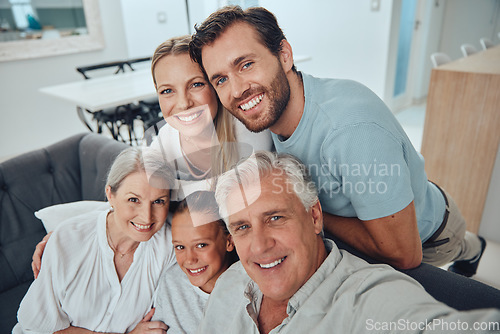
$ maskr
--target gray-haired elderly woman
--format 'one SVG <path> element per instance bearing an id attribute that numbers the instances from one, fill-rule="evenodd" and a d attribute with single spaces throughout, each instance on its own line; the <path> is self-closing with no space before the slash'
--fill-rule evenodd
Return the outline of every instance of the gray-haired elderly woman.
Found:
<path id="1" fill-rule="evenodd" d="M 14 333 L 31 332 L 94 332 L 145 333 L 153 329 L 166 331 L 167 326 L 161 322 L 141 321 L 152 319 L 150 310 L 153 294 L 163 268 L 175 262 L 170 227 L 165 224 L 168 212 L 170 196 L 170 187 L 173 177 L 171 169 L 160 160 L 144 158 L 143 148 L 131 147 L 122 152 L 115 160 L 110 170 L 105 190 L 110 206 L 105 210 L 93 211 L 70 219 L 59 225 L 52 235 L 44 251 L 43 268 L 21 303 L 18 315 L 19 324 L 14 329 Z"/>

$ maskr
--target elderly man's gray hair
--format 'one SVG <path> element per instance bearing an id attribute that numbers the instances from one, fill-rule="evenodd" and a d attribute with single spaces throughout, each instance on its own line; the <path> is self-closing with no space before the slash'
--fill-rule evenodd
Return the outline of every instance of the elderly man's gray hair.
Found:
<path id="1" fill-rule="evenodd" d="M 233 169 L 220 176 L 217 182 L 215 197 L 220 209 L 220 213 L 227 223 L 228 212 L 226 205 L 226 200 L 230 192 L 237 187 L 242 188 L 269 175 L 281 175 L 286 178 L 286 182 L 299 198 L 307 211 L 318 201 L 318 192 L 305 167 L 299 159 L 289 154 L 278 154 L 273 152 L 261 151 L 256 151 L 251 157 L 239 162 Z"/>

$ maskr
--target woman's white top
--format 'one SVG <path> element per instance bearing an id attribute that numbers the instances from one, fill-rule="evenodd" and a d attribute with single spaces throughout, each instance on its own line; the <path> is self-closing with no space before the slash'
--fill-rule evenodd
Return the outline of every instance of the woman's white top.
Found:
<path id="1" fill-rule="evenodd" d="M 184 157 L 181 147 L 179 131 L 174 128 L 166 122 L 160 129 L 157 135 L 150 146 L 153 150 L 160 154 L 176 171 L 178 183 L 171 193 L 171 200 L 176 201 L 180 201 L 193 191 L 210 190 L 212 180 L 211 178 L 199 180 L 194 179 L 190 173 L 188 165 Z M 255 151 L 262 150 L 269 151 L 273 150 L 273 144 L 271 132 L 267 129 L 259 133 L 250 132 L 239 120 L 234 121 L 235 136 L 238 147 L 239 159 L 247 158 Z"/>
<path id="2" fill-rule="evenodd" d="M 123 333 L 130 331 L 139 323 L 150 309 L 153 296 L 163 268 L 176 262 L 172 244 L 170 227 L 166 224 L 147 242 L 141 242 L 134 254 L 133 262 L 120 283 L 113 261 L 114 253 L 107 243 L 106 226 L 107 209 L 88 213 L 73 218 L 58 226 L 48 242 L 44 252 L 40 274 L 30 287 L 21 303 L 18 313 L 18 320 L 24 332 L 51 333 L 71 326 L 82 327 L 92 331 Z"/>

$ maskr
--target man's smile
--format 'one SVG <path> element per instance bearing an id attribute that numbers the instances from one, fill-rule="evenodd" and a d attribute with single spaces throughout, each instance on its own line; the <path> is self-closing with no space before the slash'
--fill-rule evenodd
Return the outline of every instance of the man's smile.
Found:
<path id="1" fill-rule="evenodd" d="M 239 105 L 239 108 L 246 112 L 253 108 L 261 102 L 264 96 L 264 93 L 262 93 L 252 99 L 246 103 Z"/>

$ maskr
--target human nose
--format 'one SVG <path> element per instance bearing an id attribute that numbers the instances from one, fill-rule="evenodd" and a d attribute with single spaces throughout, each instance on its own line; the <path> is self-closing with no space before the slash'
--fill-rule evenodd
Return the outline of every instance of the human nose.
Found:
<path id="1" fill-rule="evenodd" d="M 178 105 L 178 108 L 182 110 L 186 110 L 190 108 L 193 104 L 191 96 L 188 94 L 180 94 L 177 105 Z"/>
<path id="2" fill-rule="evenodd" d="M 196 253 L 195 251 L 188 248 L 187 247 L 186 254 L 186 264 L 192 265 L 193 264 L 197 262 L 197 258 Z"/>
<path id="3" fill-rule="evenodd" d="M 262 227 L 257 227 L 253 226 L 254 230 L 252 235 L 251 248 L 252 254 L 257 256 L 266 254 L 270 250 L 274 247 L 275 241 L 271 233 Z"/>
<path id="4" fill-rule="evenodd" d="M 239 98 L 243 96 L 244 92 L 248 90 L 250 86 L 246 80 L 240 76 L 236 75 L 232 78 L 231 83 L 231 90 L 233 98 Z"/>
<path id="5" fill-rule="evenodd" d="M 153 221 L 152 216 L 153 216 L 151 206 L 147 205 L 143 205 L 140 210 L 140 218 L 144 221 L 142 222 L 150 224 L 149 223 Z"/>

